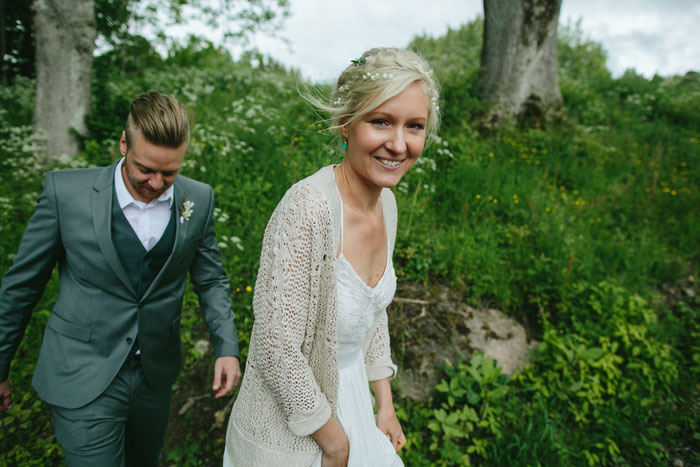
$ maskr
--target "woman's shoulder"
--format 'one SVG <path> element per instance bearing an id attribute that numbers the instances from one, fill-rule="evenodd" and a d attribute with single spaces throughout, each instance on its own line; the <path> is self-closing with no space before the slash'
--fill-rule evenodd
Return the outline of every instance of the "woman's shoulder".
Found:
<path id="1" fill-rule="evenodd" d="M 329 215 L 331 211 L 331 206 L 333 202 L 333 195 L 334 179 L 332 166 L 327 166 L 319 170 L 315 173 L 297 182 L 290 187 L 284 195 L 278 205 L 276 211 L 280 212 L 294 212 L 303 211 L 306 216 L 310 216 Z"/>
<path id="2" fill-rule="evenodd" d="M 332 199 L 333 195 L 332 189 L 334 185 L 333 166 L 327 166 L 299 181 L 294 184 L 287 190 L 280 203 L 308 206 L 322 204 L 326 204 Z"/>

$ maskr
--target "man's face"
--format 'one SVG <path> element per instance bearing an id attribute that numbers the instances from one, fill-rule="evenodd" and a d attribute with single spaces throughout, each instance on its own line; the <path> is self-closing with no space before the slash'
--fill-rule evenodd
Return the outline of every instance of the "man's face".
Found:
<path id="1" fill-rule="evenodd" d="M 155 145 L 144 138 L 139 131 L 134 131 L 132 145 L 127 148 L 125 132 L 123 132 L 120 141 L 120 152 L 126 157 L 122 167 L 122 175 L 126 186 L 133 199 L 146 203 L 158 198 L 174 183 L 182 164 L 187 146 L 186 142 L 177 148 Z"/>

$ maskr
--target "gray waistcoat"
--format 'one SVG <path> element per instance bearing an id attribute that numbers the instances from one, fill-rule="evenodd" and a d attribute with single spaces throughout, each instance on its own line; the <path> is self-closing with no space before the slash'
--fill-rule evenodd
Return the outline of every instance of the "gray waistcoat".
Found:
<path id="1" fill-rule="evenodd" d="M 170 220 L 162 236 L 155 246 L 147 252 L 123 213 L 118 203 L 116 193 L 113 193 L 112 220 L 112 239 L 120 260 L 140 298 L 143 296 L 165 263 L 172 250 L 175 238 L 175 208 L 173 207 Z"/>

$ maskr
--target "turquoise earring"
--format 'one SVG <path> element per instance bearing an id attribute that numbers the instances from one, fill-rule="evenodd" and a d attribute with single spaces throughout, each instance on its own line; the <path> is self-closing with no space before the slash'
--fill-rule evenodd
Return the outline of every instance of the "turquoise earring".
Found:
<path id="1" fill-rule="evenodd" d="M 348 146 L 346 140 L 344 140 L 341 146 L 343 150 L 346 150 Z"/>

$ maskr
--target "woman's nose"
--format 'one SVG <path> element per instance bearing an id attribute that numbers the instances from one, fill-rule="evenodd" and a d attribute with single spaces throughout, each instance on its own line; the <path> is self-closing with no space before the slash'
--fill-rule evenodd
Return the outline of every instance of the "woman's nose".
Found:
<path id="1" fill-rule="evenodd" d="M 394 131 L 390 139 L 387 141 L 386 146 L 388 149 L 397 154 L 402 154 L 406 152 L 407 146 L 403 132 L 401 129 L 396 129 L 398 130 Z"/>

